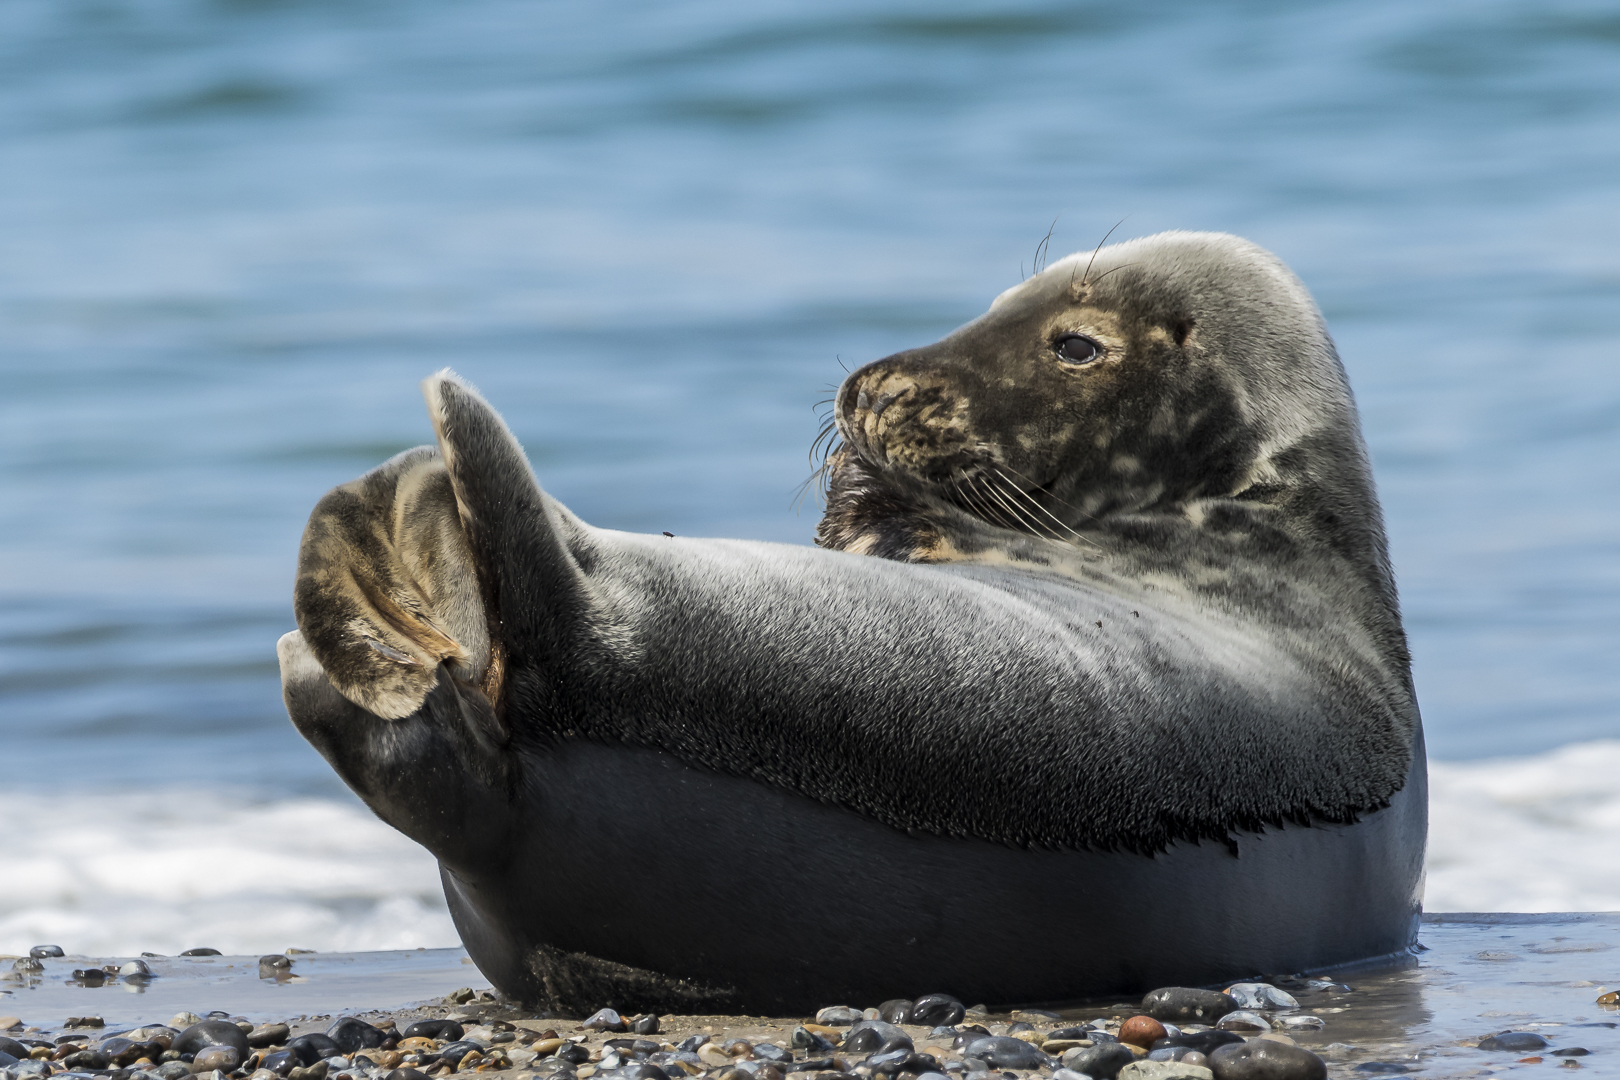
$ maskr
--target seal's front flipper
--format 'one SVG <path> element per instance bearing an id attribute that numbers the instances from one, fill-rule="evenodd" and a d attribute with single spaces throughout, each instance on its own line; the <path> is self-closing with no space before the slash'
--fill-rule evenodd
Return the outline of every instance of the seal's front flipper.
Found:
<path id="1" fill-rule="evenodd" d="M 430 447 L 405 452 L 357 480 L 329 492 L 314 509 L 301 545 L 293 605 L 303 640 L 338 694 L 378 717 L 395 721 L 414 715 L 446 679 L 474 716 L 468 721 L 482 740 L 503 741 L 488 700 L 479 688 L 490 666 L 491 642 L 472 551 L 462 528 L 455 495 L 442 460 Z"/>

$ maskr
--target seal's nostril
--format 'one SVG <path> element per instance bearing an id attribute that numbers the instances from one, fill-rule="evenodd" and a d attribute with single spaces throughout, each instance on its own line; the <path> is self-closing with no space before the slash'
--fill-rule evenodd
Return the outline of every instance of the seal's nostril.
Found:
<path id="1" fill-rule="evenodd" d="M 903 390 L 883 395 L 875 404 L 871 405 L 871 411 L 874 418 L 880 417 L 887 408 L 907 392 L 907 390 Z"/>

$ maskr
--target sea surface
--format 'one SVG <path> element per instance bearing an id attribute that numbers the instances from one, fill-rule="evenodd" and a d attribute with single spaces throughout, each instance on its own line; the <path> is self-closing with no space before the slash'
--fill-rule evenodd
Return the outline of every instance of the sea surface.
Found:
<path id="1" fill-rule="evenodd" d="M 1027 273 L 1049 228 L 1054 255 L 1171 228 L 1231 230 L 1279 252 L 1318 296 L 1356 388 L 1391 536 L 1435 771 L 1430 910 L 1620 907 L 1620 401 L 1620 15 L 1611 3 L 1540 0 L 1117 3 L 930 0 L 567 4 L 520 0 L 7 0 L 0 10 L 0 953 L 49 939 L 79 952 L 393 948 L 455 944 L 430 859 L 365 812 L 289 726 L 280 703 L 273 644 L 291 626 L 290 585 L 302 523 L 324 490 L 431 436 L 416 383 L 453 365 L 503 409 L 552 494 L 601 527 L 808 543 L 817 507 L 797 498 L 822 401 L 850 366 L 938 338 Z"/>

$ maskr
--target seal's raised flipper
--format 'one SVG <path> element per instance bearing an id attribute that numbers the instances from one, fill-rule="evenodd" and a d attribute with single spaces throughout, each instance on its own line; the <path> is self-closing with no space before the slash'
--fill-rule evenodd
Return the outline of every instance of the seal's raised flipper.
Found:
<path id="1" fill-rule="evenodd" d="M 471 687 L 479 685 L 489 666 L 491 647 L 472 554 L 463 531 L 449 477 L 438 454 L 424 446 L 399 455 L 359 479 L 334 489 L 315 506 L 301 545 L 293 608 L 304 640 L 335 689 L 351 702 L 384 719 L 400 720 L 418 711 L 444 676 Z"/>
<path id="2" fill-rule="evenodd" d="M 491 702 L 500 703 L 511 664 L 544 669 L 609 637 L 614 615 L 599 609 L 584 584 L 584 576 L 595 555 L 590 530 L 541 490 L 523 450 L 499 414 L 473 389 L 447 368 L 424 381 L 423 390 L 479 584 L 479 594 L 486 617 L 491 656 L 481 683 Z"/>

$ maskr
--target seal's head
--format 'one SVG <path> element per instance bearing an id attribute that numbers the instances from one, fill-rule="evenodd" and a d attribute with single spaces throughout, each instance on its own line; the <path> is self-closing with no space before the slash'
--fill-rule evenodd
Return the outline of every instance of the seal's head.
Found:
<path id="1" fill-rule="evenodd" d="M 1237 500 L 1284 510 L 1293 523 L 1381 572 L 1383 535 L 1351 395 L 1333 344 L 1306 289 L 1276 257 L 1246 240 L 1223 234 L 1174 232 L 1072 255 L 999 296 L 987 313 L 932 345 L 895 354 L 862 367 L 845 379 L 834 404 L 842 444 L 829 459 L 828 509 L 817 538 L 826 547 L 915 561 L 938 561 L 966 551 L 1021 543 L 1007 532 L 1085 547 L 1104 540 L 1124 520 L 1166 515 L 1202 524 L 1218 506 Z"/>

